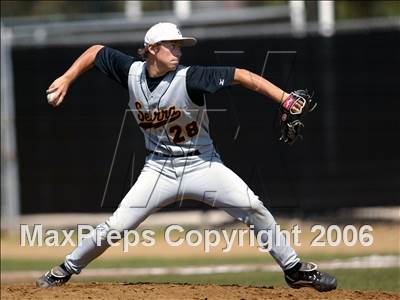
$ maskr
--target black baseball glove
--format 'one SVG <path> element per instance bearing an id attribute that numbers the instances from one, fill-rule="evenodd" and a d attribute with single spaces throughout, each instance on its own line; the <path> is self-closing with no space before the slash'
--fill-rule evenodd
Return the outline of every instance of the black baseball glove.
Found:
<path id="1" fill-rule="evenodd" d="M 280 108 L 279 115 L 281 135 L 279 140 L 290 145 L 294 144 L 298 138 L 303 138 L 301 132 L 304 126 L 304 120 L 307 114 L 308 113 L 314 110 L 317 105 L 317 103 L 312 99 L 312 95 L 309 94 L 307 90 L 297 90 L 292 92 L 288 98 L 283 102 Z"/>

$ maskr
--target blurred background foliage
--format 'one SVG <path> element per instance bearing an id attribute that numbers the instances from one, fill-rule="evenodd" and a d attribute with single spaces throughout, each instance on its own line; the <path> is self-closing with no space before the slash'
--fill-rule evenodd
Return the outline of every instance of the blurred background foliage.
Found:
<path id="1" fill-rule="evenodd" d="M 397 1 L 335 1 L 336 10 L 336 14 L 338 19 L 353 19 L 357 18 L 380 17 L 385 17 L 400 16 L 400 1 L 396 0 Z"/>
<path id="2" fill-rule="evenodd" d="M 125 1 L 98 0 L 86 1 L 71 1 L 67 0 L 47 1 L 41 0 L 25 1 L 21 0 L 13 1 L 3 0 L 1 3 L 1 17 L 36 17 L 54 15 L 62 16 L 66 19 L 74 19 L 91 14 L 123 14 L 125 7 Z M 400 1 L 335 1 L 336 19 L 350 19 L 374 17 L 379 17 L 400 16 Z M 218 7 L 231 8 L 277 5 L 286 5 L 288 1 L 193 1 L 192 5 L 193 10 L 200 9 L 214 9 Z M 173 1 L 142 1 L 142 9 L 144 13 L 149 13 L 159 11 L 170 11 L 173 7 Z M 317 5 L 317 1 L 306 1 L 307 12 L 312 20 Z"/>

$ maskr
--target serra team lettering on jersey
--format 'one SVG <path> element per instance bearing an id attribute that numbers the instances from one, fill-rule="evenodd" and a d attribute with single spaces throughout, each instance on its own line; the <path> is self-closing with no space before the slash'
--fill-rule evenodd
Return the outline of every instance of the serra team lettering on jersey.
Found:
<path id="1" fill-rule="evenodd" d="M 148 150 L 168 155 L 181 155 L 197 150 L 202 153 L 207 152 L 213 149 L 213 143 L 209 133 L 209 122 L 206 110 L 206 105 L 200 106 L 191 101 L 186 88 L 186 73 L 189 68 L 181 65 L 179 65 L 176 71 L 167 74 L 153 91 L 149 90 L 146 79 L 145 67 L 145 62 L 134 62 L 130 68 L 128 81 L 129 93 L 130 96 L 129 105 L 145 137 L 145 143 Z"/>

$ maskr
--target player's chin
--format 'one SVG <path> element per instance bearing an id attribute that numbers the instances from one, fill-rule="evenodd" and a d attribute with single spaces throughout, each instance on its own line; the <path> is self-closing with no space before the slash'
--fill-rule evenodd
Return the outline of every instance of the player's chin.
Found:
<path id="1" fill-rule="evenodd" d="M 178 60 L 174 60 L 172 61 L 171 61 L 169 65 L 171 70 L 176 70 L 177 66 L 179 65 L 179 61 Z"/>

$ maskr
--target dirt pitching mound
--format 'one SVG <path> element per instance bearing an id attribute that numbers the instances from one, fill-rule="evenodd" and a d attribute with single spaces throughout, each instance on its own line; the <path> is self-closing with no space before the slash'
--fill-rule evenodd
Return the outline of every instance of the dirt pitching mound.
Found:
<path id="1" fill-rule="evenodd" d="M 379 299 L 399 299 L 400 293 L 366 291 L 357 291 L 339 290 L 323 293 L 317 292 L 311 289 L 305 288 L 297 290 L 287 288 L 275 287 L 256 287 L 233 285 L 208 285 L 174 284 L 136 283 L 100 283 L 93 282 L 89 283 L 70 283 L 65 286 L 49 289 L 38 289 L 32 284 L 9 284 L 1 286 L 1 299 L 108 299 L 209 299 L 289 299 L 293 300 L 298 299 Z"/>

